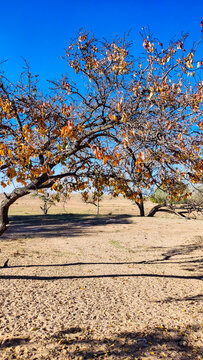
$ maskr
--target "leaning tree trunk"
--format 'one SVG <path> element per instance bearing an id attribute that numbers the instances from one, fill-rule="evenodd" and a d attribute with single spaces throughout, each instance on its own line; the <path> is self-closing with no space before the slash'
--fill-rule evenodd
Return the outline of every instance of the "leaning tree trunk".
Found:
<path id="1" fill-rule="evenodd" d="M 159 205 L 155 205 L 149 212 L 147 216 L 149 217 L 153 217 L 156 213 L 156 212 L 160 211 L 160 209 L 164 206 L 166 205 L 164 204 L 157 204 Z"/>
<path id="2" fill-rule="evenodd" d="M 44 186 L 43 184 L 47 182 L 48 178 L 48 174 L 44 173 L 39 178 L 32 181 L 31 183 L 24 187 L 14 189 L 9 195 L 5 194 L 4 193 L 5 197 L 1 202 L 0 209 L 0 236 L 7 230 L 9 221 L 8 216 L 9 207 L 17 200 L 22 197 L 30 193 L 30 191 L 35 190 Z M 50 184 L 45 186 L 46 188 L 50 185 L 52 185 L 51 181 Z"/>
<path id="3" fill-rule="evenodd" d="M 158 204 L 153 207 L 150 211 L 147 216 L 149 217 L 153 217 L 157 212 L 165 212 L 169 213 L 174 214 L 182 218 L 188 219 L 190 219 L 183 214 L 187 214 L 191 213 L 191 210 L 189 206 L 188 208 L 183 205 L 182 207 L 181 205 L 179 206 L 172 205 L 165 203 L 161 204 Z M 194 209 L 193 209 L 194 211 L 196 210 Z"/>

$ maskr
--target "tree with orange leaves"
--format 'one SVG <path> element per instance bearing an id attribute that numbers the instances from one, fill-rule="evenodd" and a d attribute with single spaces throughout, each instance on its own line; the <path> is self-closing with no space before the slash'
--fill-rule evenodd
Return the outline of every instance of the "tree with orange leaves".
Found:
<path id="1" fill-rule="evenodd" d="M 116 145 L 108 163 L 110 168 L 112 192 L 115 196 L 121 193 L 136 203 L 139 208 L 140 215 L 144 217 L 144 201 L 157 188 L 164 189 L 168 195 L 169 202 L 155 207 L 148 215 L 152 216 L 163 207 L 167 207 L 170 212 L 175 211 L 176 207 L 170 204 L 190 197 L 192 189 L 196 187 L 197 191 L 201 191 L 198 185 L 202 183 L 203 175 L 202 144 L 202 131 L 203 127 L 202 118 L 203 83 L 198 79 L 198 72 L 201 66 L 201 61 L 194 62 L 195 49 L 191 49 L 186 56 L 183 39 L 172 44 L 165 50 L 154 42 L 144 41 L 143 45 L 147 52 L 147 61 L 140 62 L 129 90 L 129 98 L 126 104 L 122 103 L 122 110 L 126 120 L 121 126 L 120 136 L 115 139 Z M 182 207 L 186 213 L 194 210 L 203 211 L 203 206 L 190 201 Z M 116 156 L 119 164 L 115 166 Z"/>
<path id="2" fill-rule="evenodd" d="M 202 152 L 202 114 L 203 84 L 199 75 L 203 64 L 202 60 L 195 60 L 195 55 L 198 48 L 198 44 L 186 51 L 186 44 L 187 36 L 183 36 L 178 41 L 172 42 L 165 49 L 162 43 L 152 39 L 151 35 L 143 34 L 143 46 L 146 51 L 142 58 L 135 62 L 126 76 L 128 80 L 123 89 L 122 95 L 108 117 L 118 122 L 120 131 L 116 135 L 109 134 L 114 146 L 108 145 L 108 153 L 102 160 L 107 163 L 103 171 L 104 180 L 108 178 L 111 191 L 115 196 L 122 194 L 135 202 L 139 208 L 141 216 L 144 216 L 144 200 L 157 188 L 165 189 L 169 197 L 168 210 L 172 212 L 171 202 L 179 202 L 181 198 L 188 199 L 193 187 L 198 186 L 202 181 L 203 173 Z M 202 211 L 202 207 L 190 201 L 184 208 L 185 212 L 195 210 Z M 152 209 L 148 216 L 152 216 L 161 209 L 161 205 Z"/>
<path id="3" fill-rule="evenodd" d="M 9 82 L 2 73 L 0 87 L 0 164 L 2 189 L 13 182 L 14 189 L 10 194 L 4 193 L 4 198 L 1 203 L 0 218 L 0 235 L 6 230 L 8 225 L 8 209 L 17 199 L 31 192 L 48 188 L 55 191 L 83 191 L 97 174 L 97 165 L 103 168 L 104 184 L 109 184 L 115 191 L 135 200 L 139 205 L 143 200 L 142 191 L 155 185 L 166 187 L 172 196 L 182 196 L 181 191 L 176 192 L 174 184 L 179 181 L 197 184 L 202 180 L 202 159 L 200 154 L 202 137 L 202 111 L 203 89 L 202 82 L 196 79 L 196 72 L 201 70 L 202 61 L 195 61 L 195 47 L 186 52 L 185 47 L 185 37 L 171 44 L 164 49 L 163 45 L 152 40 L 150 35 L 144 35 L 143 47 L 146 53 L 136 61 L 130 53 L 131 48 L 126 39 L 116 39 L 112 42 L 98 40 L 90 33 L 82 32 L 70 45 L 65 54 L 68 69 L 67 74 L 57 81 L 51 82 L 52 88 L 47 96 L 43 96 L 38 89 L 37 77 L 31 75 L 29 66 L 16 85 Z M 69 79 L 71 73 L 69 69 L 74 70 L 76 78 L 83 79 L 78 82 Z"/>
<path id="4" fill-rule="evenodd" d="M 87 185 L 87 180 L 93 173 L 94 158 L 105 162 L 106 151 L 103 147 L 105 139 L 109 138 L 110 133 L 117 134 L 119 125 L 114 109 L 117 99 L 121 97 L 120 92 L 124 85 L 124 76 L 130 70 L 131 62 L 126 49 L 127 45 L 125 39 L 116 41 L 111 44 L 99 42 L 91 35 L 83 33 L 69 47 L 66 56 L 69 68 L 73 68 L 76 74 L 83 76 L 84 88 L 79 87 L 72 81 L 68 81 L 67 76 L 52 84 L 53 89 L 47 96 L 43 96 L 38 89 L 37 77 L 31 75 L 29 66 L 16 85 L 12 85 L 2 73 L 0 87 L 0 157 L 1 185 L 2 189 L 9 185 L 14 184 L 14 189 L 10 194 L 4 193 L 4 198 L 1 203 L 0 218 L 0 235 L 7 229 L 9 207 L 19 198 L 33 191 L 49 188 L 56 191 L 66 189 L 68 193 L 74 190 L 83 190 Z"/>

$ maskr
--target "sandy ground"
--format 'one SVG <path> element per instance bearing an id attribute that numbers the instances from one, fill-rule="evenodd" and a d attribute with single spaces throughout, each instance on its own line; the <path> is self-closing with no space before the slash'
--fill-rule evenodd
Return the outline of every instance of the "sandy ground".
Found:
<path id="1" fill-rule="evenodd" d="M 9 258 L 8 267 L 0 269 L 0 360 L 18 359 L 23 360 L 114 359 L 167 359 L 182 360 L 203 358 L 201 337 L 203 320 L 202 313 L 202 260 L 203 220 L 183 220 L 174 216 L 160 215 L 154 218 L 137 218 L 134 206 L 126 200 L 104 200 L 101 209 L 102 214 L 99 218 L 89 215 L 96 210 L 91 206 L 83 205 L 77 197 L 66 205 L 67 214 L 59 215 L 63 208 L 53 207 L 52 215 L 46 216 L 39 215 L 39 202 L 32 198 L 24 198 L 11 209 L 11 225 L 9 231 L 0 239 L 0 266 Z"/>

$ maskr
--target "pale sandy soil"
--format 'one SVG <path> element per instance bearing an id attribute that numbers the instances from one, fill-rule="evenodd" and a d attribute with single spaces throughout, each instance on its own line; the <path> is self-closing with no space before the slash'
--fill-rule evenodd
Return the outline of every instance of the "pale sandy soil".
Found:
<path id="1" fill-rule="evenodd" d="M 29 197 L 21 199 L 10 211 L 13 215 L 10 230 L 0 239 L 0 266 L 9 258 L 9 267 L 0 269 L 0 360 L 18 359 L 23 360 L 112 359 L 171 359 L 175 360 L 202 359 L 201 345 L 202 325 L 202 260 L 203 220 L 183 220 L 174 216 L 159 215 L 154 218 L 136 218 L 136 209 L 129 201 L 121 199 L 113 200 L 106 199 L 102 202 L 101 211 L 102 215 L 98 218 L 89 215 L 95 212 L 95 207 L 83 205 L 77 197 L 66 204 L 67 215 L 60 215 L 64 206 L 53 207 L 51 212 L 59 214 L 45 217 L 31 214 L 40 214 L 38 200 Z"/>

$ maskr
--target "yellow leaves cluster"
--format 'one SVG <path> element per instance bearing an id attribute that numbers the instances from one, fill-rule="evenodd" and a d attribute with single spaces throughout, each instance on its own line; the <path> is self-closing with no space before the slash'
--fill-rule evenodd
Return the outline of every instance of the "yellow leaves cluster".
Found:
<path id="1" fill-rule="evenodd" d="M 87 35 L 84 33 L 79 35 L 77 45 L 78 45 L 83 41 L 87 39 Z"/>
<path id="2" fill-rule="evenodd" d="M 33 136 L 33 132 L 31 126 L 30 128 L 29 124 L 27 124 L 23 126 L 23 135 L 24 139 L 25 139 L 30 142 Z"/>
<path id="3" fill-rule="evenodd" d="M 3 188 L 5 188 L 7 186 L 5 182 L 4 181 L 0 181 L 2 182 L 0 183 Z"/>
<path id="4" fill-rule="evenodd" d="M 110 120 L 112 120 L 116 122 L 118 121 L 117 116 L 114 114 L 109 114 L 108 116 Z"/>
<path id="5" fill-rule="evenodd" d="M 64 126 L 61 130 L 61 134 L 62 138 L 64 138 L 69 137 L 67 138 L 71 139 L 73 138 L 75 134 L 74 129 L 74 125 L 73 121 L 67 121 L 67 125 Z"/>
<path id="6" fill-rule="evenodd" d="M 2 109 L 6 114 L 10 114 L 11 112 L 11 107 L 12 105 L 10 101 L 8 100 L 3 100 L 1 97 L 0 99 L 0 106 Z"/>
<path id="7" fill-rule="evenodd" d="M 133 92 L 135 96 L 139 95 L 141 87 L 141 85 L 139 84 L 135 84 L 137 85 L 133 87 Z"/>
<path id="8" fill-rule="evenodd" d="M 3 165 L 6 161 L 6 159 L 11 159 L 13 156 L 11 149 L 9 148 L 8 147 L 6 144 L 0 143 L 0 165 Z"/>
<path id="9" fill-rule="evenodd" d="M 148 52 L 153 53 L 154 51 L 154 44 L 149 41 L 146 39 L 145 38 L 143 42 L 143 46 L 147 51 Z"/>
<path id="10" fill-rule="evenodd" d="M 116 109 L 117 107 L 118 112 L 121 112 L 123 107 L 123 103 L 122 98 L 117 104 Z"/>
<path id="11" fill-rule="evenodd" d="M 121 122 L 122 121 L 125 125 L 128 118 L 128 115 L 124 112 L 122 112 Z"/>
<path id="12" fill-rule="evenodd" d="M 127 68 L 128 64 L 126 61 L 120 61 L 119 65 L 115 64 L 112 68 L 113 72 L 118 72 L 119 76 L 120 75 L 124 73 L 127 72 Z"/>
<path id="13" fill-rule="evenodd" d="M 61 105 L 60 111 L 65 117 L 69 117 L 71 114 L 71 107 L 69 104 L 68 106 L 65 104 L 64 103 L 62 107 Z"/>
<path id="14" fill-rule="evenodd" d="M 0 156 L 3 157 L 5 156 L 6 145 L 5 147 L 4 144 L 0 144 Z"/>
<path id="15" fill-rule="evenodd" d="M 87 187 L 88 183 L 86 182 L 82 182 L 78 184 L 78 190 L 83 190 Z"/>
<path id="16" fill-rule="evenodd" d="M 74 69 L 76 74 L 78 74 L 79 71 L 81 67 L 80 68 L 80 63 L 77 61 L 70 61 L 70 63 L 69 63 L 72 68 Z"/>
<path id="17" fill-rule="evenodd" d="M 84 131 L 85 126 L 80 124 L 77 124 L 77 131 L 81 133 Z"/>
<path id="18" fill-rule="evenodd" d="M 99 68 L 99 62 L 96 58 L 88 57 L 86 60 L 85 65 L 85 69 L 89 70 L 93 70 L 93 69 L 95 70 Z M 91 82 L 91 77 L 90 80 Z"/>
<path id="19" fill-rule="evenodd" d="M 186 61 L 186 66 L 190 69 L 194 68 L 193 67 L 192 62 L 193 64 L 193 59 L 194 55 L 192 52 L 188 54 Z"/>
<path id="20" fill-rule="evenodd" d="M 137 155 L 136 162 L 136 170 L 138 173 L 142 172 L 142 168 L 144 160 L 144 154 L 143 152 L 139 152 Z"/>
<path id="21" fill-rule="evenodd" d="M 173 102 L 177 99 L 176 98 L 175 96 L 181 93 L 182 89 L 182 82 L 181 78 L 176 84 L 175 82 L 171 83 L 171 80 L 166 77 L 161 81 L 156 81 L 158 82 L 149 83 L 148 87 L 149 93 L 146 99 L 150 101 L 155 96 L 157 100 L 161 100 L 164 103 L 168 101 Z"/>
<path id="22" fill-rule="evenodd" d="M 92 150 L 96 157 L 96 158 L 100 160 L 104 158 L 105 156 L 104 150 L 99 148 L 97 145 L 96 147 L 92 147 Z"/>
<path id="23" fill-rule="evenodd" d="M 13 179 L 16 175 L 17 174 L 15 169 L 13 168 L 8 168 L 7 171 L 7 176 L 9 179 Z"/>
<path id="24" fill-rule="evenodd" d="M 195 94 L 193 95 L 192 102 L 192 107 L 194 111 L 197 111 L 199 109 L 199 105 L 203 102 L 203 88 L 199 88 Z"/>
<path id="25" fill-rule="evenodd" d="M 164 65 L 170 61 L 171 57 L 171 55 L 169 54 L 164 55 L 162 58 L 158 58 L 160 59 L 158 60 L 160 65 Z"/>
<path id="26" fill-rule="evenodd" d="M 105 165 L 109 159 L 110 157 L 110 155 L 107 155 L 103 157 L 103 165 Z"/>
<path id="27" fill-rule="evenodd" d="M 128 54 L 128 51 L 123 47 L 121 46 L 120 48 L 117 44 L 113 43 L 111 45 L 112 51 L 107 52 L 107 55 L 106 60 L 111 63 L 112 63 L 113 66 L 112 66 L 111 70 L 116 73 L 116 72 L 120 75 L 126 72 L 127 72 L 128 64 L 128 63 L 125 59 Z"/>
<path id="28" fill-rule="evenodd" d="M 87 202 L 89 198 L 88 196 L 88 192 L 86 191 L 85 191 L 81 194 L 82 196 L 82 200 L 85 202 Z"/>
<path id="29" fill-rule="evenodd" d="M 152 96 L 153 98 L 154 92 L 154 88 L 150 87 L 150 93 L 148 97 L 146 98 L 149 100 L 151 100 Z"/>

